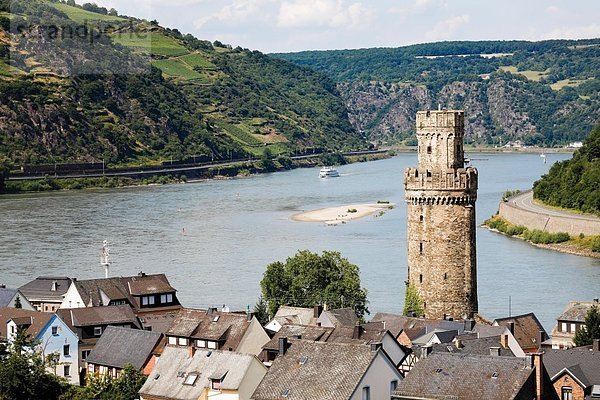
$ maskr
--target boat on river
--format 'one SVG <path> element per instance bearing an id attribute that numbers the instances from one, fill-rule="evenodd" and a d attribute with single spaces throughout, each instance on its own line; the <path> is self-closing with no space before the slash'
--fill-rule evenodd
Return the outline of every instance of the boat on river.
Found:
<path id="1" fill-rule="evenodd" d="M 326 166 L 320 169 L 319 176 L 321 178 L 325 178 L 338 177 L 340 176 L 338 171 L 333 167 L 329 166 Z"/>

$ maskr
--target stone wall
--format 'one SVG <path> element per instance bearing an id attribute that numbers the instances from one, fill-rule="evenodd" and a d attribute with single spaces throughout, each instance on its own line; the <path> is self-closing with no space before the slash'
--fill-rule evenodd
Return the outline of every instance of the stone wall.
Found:
<path id="1" fill-rule="evenodd" d="M 561 232 L 565 232 L 572 236 L 578 236 L 581 232 L 585 235 L 600 235 L 600 221 L 597 222 L 552 215 L 542 214 L 518 208 L 508 201 L 506 202 L 501 202 L 499 208 L 499 215 L 513 224 L 526 226 L 529 229 L 537 229 L 554 233 Z"/>

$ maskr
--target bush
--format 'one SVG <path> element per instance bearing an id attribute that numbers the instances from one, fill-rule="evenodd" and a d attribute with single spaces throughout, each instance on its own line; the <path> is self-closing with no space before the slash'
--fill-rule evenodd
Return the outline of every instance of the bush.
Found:
<path id="1" fill-rule="evenodd" d="M 507 227 L 504 233 L 505 233 L 510 236 L 514 236 L 516 235 L 518 236 L 524 233 L 527 229 L 525 226 L 519 225 L 513 225 Z"/>
<path id="2" fill-rule="evenodd" d="M 356 213 L 357 211 L 357 209 L 355 208 L 350 208 L 346 211 L 349 213 Z"/>
<path id="3" fill-rule="evenodd" d="M 552 233 L 535 229 L 530 231 L 526 230 L 523 234 L 524 238 L 536 244 L 548 244 L 561 243 L 570 240 L 569 234 L 564 232 Z"/>
<path id="4" fill-rule="evenodd" d="M 600 236 L 597 236 L 592 242 L 591 246 L 591 250 L 594 252 L 600 252 Z"/>

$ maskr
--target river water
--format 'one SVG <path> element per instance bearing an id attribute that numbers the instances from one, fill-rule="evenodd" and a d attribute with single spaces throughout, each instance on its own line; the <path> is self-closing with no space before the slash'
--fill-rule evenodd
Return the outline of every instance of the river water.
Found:
<path id="1" fill-rule="evenodd" d="M 416 153 L 405 153 L 390 159 L 338 167 L 341 178 L 319 180 L 317 167 L 223 181 L 211 181 L 174 185 L 0 196 L 0 282 L 12 287 L 19 286 L 40 275 L 68 276 L 82 279 L 104 277 L 104 272 L 99 263 L 100 246 L 106 238 L 111 248 L 111 276 L 124 276 L 139 273 L 166 273 L 184 305 L 200 307 L 228 305 L 233 309 L 242 309 L 255 303 L 260 292 L 259 283 L 267 263 L 294 255 L 299 248 L 313 251 L 336 250 L 360 267 L 362 283 L 368 290 L 369 308 L 372 314 L 379 311 L 401 313 L 403 305 L 406 271 L 406 209 L 403 197 L 403 170 L 417 164 Z M 478 228 L 477 233 L 479 308 L 484 317 L 495 318 L 508 316 L 510 296 L 512 315 L 534 312 L 549 331 L 569 300 L 589 300 L 600 295 L 600 260 L 564 254 L 536 248 L 523 242 Z M 548 154 L 546 165 L 538 154 L 498 153 L 471 154 L 472 165 L 479 169 L 480 186 L 477 205 L 478 224 L 495 213 L 502 193 L 509 189 L 528 189 L 555 161 L 569 158 L 570 154 Z M 381 217 L 373 216 L 334 227 L 290 220 L 290 216 L 302 211 L 353 203 L 374 202 L 386 199 L 398 205 Z"/>

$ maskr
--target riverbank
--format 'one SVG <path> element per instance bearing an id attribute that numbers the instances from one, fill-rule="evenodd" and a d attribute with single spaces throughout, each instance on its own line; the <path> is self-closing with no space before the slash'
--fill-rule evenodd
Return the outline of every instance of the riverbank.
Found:
<path id="1" fill-rule="evenodd" d="M 551 233 L 535 229 L 531 230 L 522 225 L 516 225 L 497 215 L 484 222 L 481 226 L 493 232 L 523 240 L 532 245 L 538 247 L 575 255 L 596 258 L 600 259 L 600 235 L 581 235 L 574 237 L 570 236 L 566 233 Z"/>
<path id="2" fill-rule="evenodd" d="M 381 215 L 387 210 L 394 208 L 394 204 L 383 202 L 378 203 L 344 205 L 342 206 L 326 208 L 304 212 L 293 215 L 291 218 L 296 221 L 303 222 L 317 222 L 324 223 L 327 225 L 336 225 L 346 223 L 350 221 L 366 217 L 374 214 Z"/>

